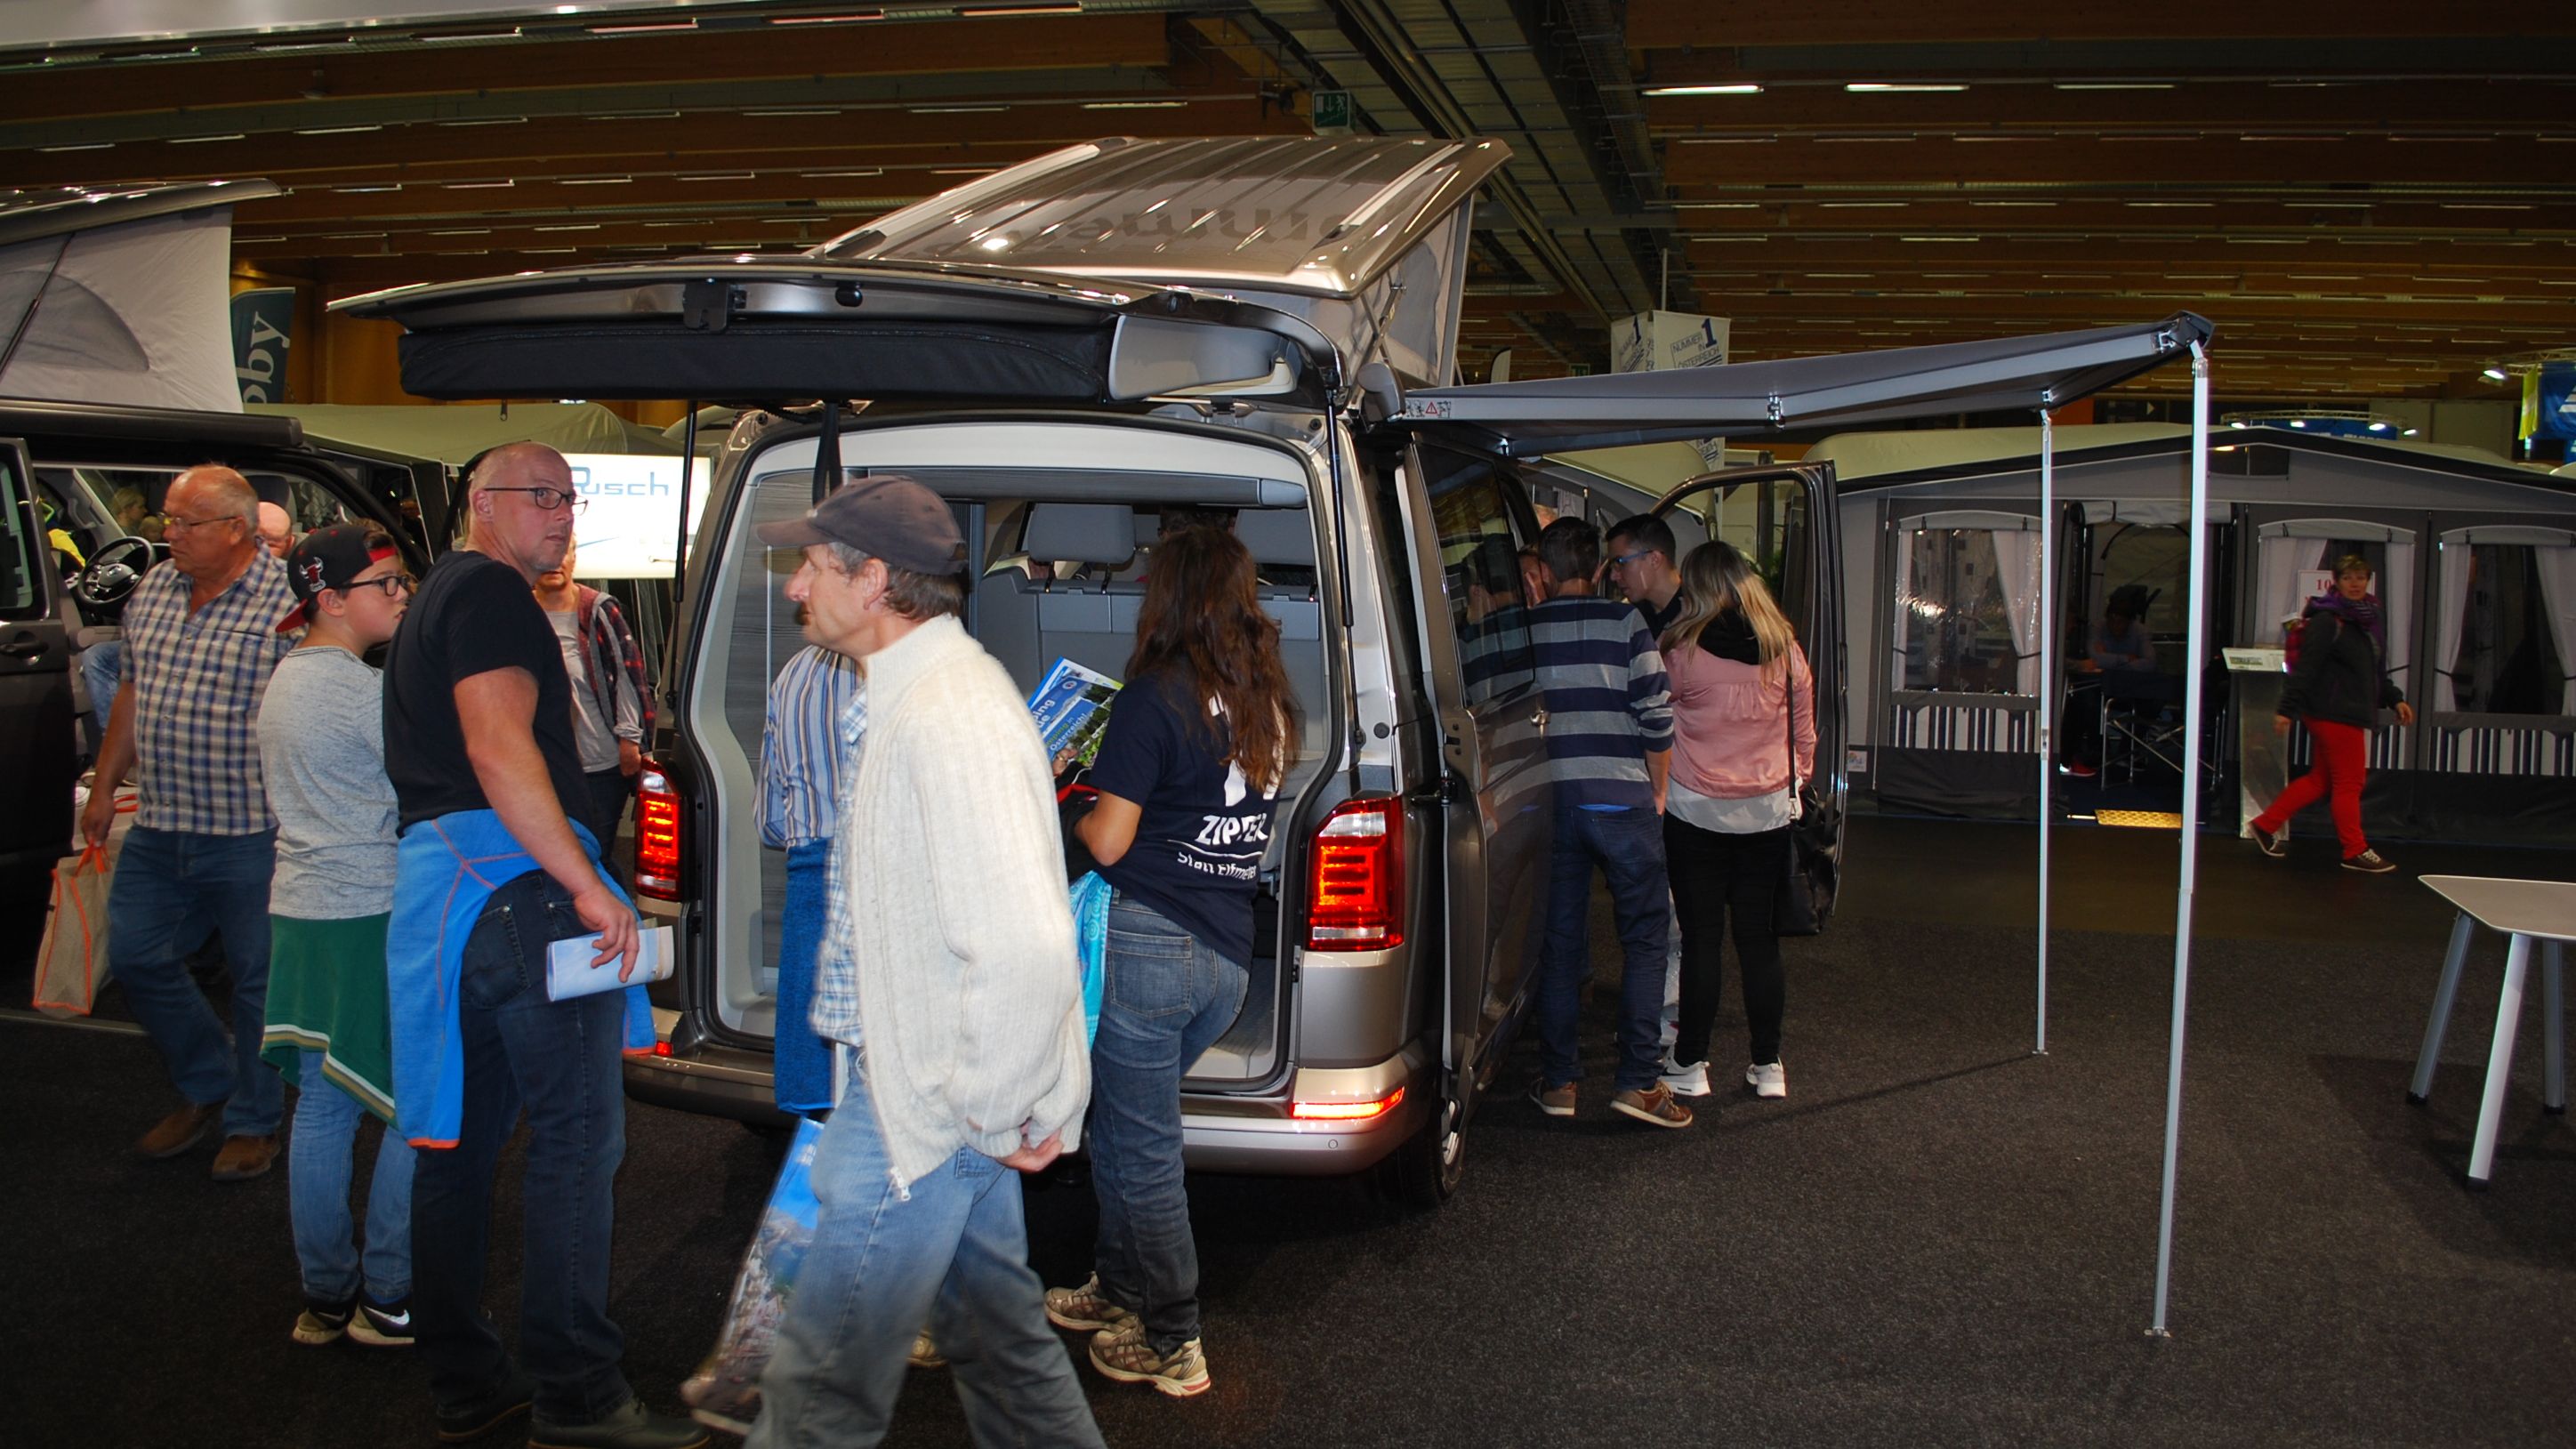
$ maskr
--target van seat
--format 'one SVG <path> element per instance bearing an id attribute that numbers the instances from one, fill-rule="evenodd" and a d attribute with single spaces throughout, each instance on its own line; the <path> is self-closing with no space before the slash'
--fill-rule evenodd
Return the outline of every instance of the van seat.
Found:
<path id="1" fill-rule="evenodd" d="M 1123 504 L 1049 502 L 1032 503 L 1021 547 L 1031 558 L 1054 562 L 1074 562 L 1112 569 L 1125 564 L 1138 551 L 1134 510 Z"/>

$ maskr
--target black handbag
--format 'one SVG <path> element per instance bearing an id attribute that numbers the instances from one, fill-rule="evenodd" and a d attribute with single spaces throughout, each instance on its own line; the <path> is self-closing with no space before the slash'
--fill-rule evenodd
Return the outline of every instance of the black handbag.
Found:
<path id="1" fill-rule="evenodd" d="M 1795 778 L 1794 708 L 1794 678 L 1784 680 L 1784 725 L 1793 780 L 1793 818 L 1789 826 L 1789 850 L 1775 905 L 1773 931 L 1782 938 L 1820 935 L 1834 907 L 1839 877 L 1839 822 L 1828 812 L 1823 795 L 1812 781 Z"/>

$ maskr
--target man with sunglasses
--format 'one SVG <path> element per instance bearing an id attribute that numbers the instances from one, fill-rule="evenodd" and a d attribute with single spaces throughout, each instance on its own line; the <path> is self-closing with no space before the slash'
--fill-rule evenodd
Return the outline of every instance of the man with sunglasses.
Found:
<path id="1" fill-rule="evenodd" d="M 578 500 L 565 459 L 539 443 L 495 448 L 470 470 L 466 539 L 431 568 L 387 653 L 383 734 L 402 832 L 386 956 L 397 1126 L 419 1152 L 413 1188 L 413 1329 L 428 1371 L 440 1438 L 465 1441 L 528 1413 L 528 1443 L 548 1449 L 685 1449 L 706 1442 L 698 1426 L 646 1410 L 622 1374 L 623 1335 L 606 1313 L 615 1174 L 624 1152 L 621 1049 L 650 1048 L 653 1030 L 640 985 L 555 995 L 547 966 L 554 942 L 578 939 L 590 970 L 628 979 L 637 963 L 638 923 L 629 901 L 603 870 L 601 842 L 574 814 L 587 799 L 565 660 L 532 586 L 564 559 Z M 518 1364 L 481 1306 L 495 1170 L 524 1108 L 528 1126 Z"/>
<path id="2" fill-rule="evenodd" d="M 171 485 L 164 500 L 169 560 L 145 573 L 124 610 L 123 674 L 80 825 L 89 845 L 104 846 L 113 819 L 115 791 L 131 770 L 138 779 L 139 806 L 111 879 L 109 960 L 136 1018 L 162 1054 L 183 1102 L 135 1144 L 146 1158 L 177 1158 L 202 1141 L 220 1116 L 224 1138 L 212 1170 L 216 1181 L 248 1180 L 268 1172 L 279 1150 L 283 1084 L 259 1057 L 270 952 L 269 900 L 276 824 L 264 794 L 255 728 L 271 675 L 295 640 L 276 633 L 275 622 L 295 606 L 283 565 L 262 546 L 255 527 L 258 498 L 238 471 L 211 464 L 186 470 Z M 230 1034 L 191 976 L 185 960 L 211 926 L 220 934 L 232 978 Z"/>

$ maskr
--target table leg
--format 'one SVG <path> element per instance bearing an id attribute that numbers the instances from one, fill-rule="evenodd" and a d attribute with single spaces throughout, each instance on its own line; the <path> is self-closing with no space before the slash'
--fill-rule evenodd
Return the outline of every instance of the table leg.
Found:
<path id="1" fill-rule="evenodd" d="M 2490 1180 L 2503 1103 L 2509 1082 L 2513 1049 L 2531 952 L 2531 937 L 2517 933 L 2510 936 L 2505 973 L 2479 1117 L 2466 1179 L 2472 1188 L 2484 1188 Z"/>
<path id="2" fill-rule="evenodd" d="M 2458 912 L 2408 1098 L 2409 1103 L 2421 1105 L 2427 1101 L 2461 977 L 2475 924 L 2467 912 Z"/>
<path id="3" fill-rule="evenodd" d="M 2563 1116 L 2567 1107 L 2564 1047 L 2563 943 L 2555 940 L 2543 943 L 2544 1040 L 2544 1112 Z"/>

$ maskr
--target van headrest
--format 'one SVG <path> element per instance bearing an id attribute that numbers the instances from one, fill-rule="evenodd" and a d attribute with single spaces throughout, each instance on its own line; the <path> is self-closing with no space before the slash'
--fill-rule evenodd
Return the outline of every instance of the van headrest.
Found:
<path id="1" fill-rule="evenodd" d="M 1236 515 L 1234 532 L 1257 563 L 1314 566 L 1315 548 L 1309 513 L 1301 509 L 1245 509 Z"/>
<path id="2" fill-rule="evenodd" d="M 1133 511 L 1127 505 L 1086 503 L 1032 502 L 1022 547 L 1031 558 L 1043 561 L 1114 565 L 1123 563 L 1137 552 Z"/>

